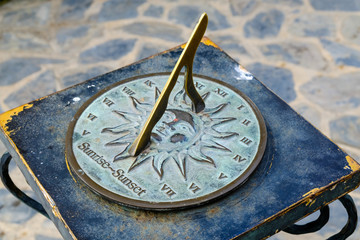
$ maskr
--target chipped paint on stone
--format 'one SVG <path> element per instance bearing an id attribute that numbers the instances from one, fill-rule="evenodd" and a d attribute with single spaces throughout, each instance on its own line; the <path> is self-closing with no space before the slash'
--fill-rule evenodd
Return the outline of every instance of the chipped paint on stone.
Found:
<path id="1" fill-rule="evenodd" d="M 354 160 L 354 159 L 349 156 L 346 156 L 346 159 L 348 163 L 348 166 L 343 167 L 345 168 L 348 167 L 353 171 L 358 171 L 360 168 L 360 167 L 359 163 Z"/>
<path id="2" fill-rule="evenodd" d="M 208 38 L 207 37 L 203 37 L 201 41 L 201 43 L 202 43 L 208 46 L 212 46 L 218 49 L 220 49 L 220 47 L 213 42 Z M 185 43 L 181 45 L 181 48 L 184 49 L 187 43 Z"/>
<path id="3" fill-rule="evenodd" d="M 314 194 L 320 191 L 322 189 L 320 188 L 315 188 L 306 193 L 301 196 L 306 197 Z"/>
<path id="4" fill-rule="evenodd" d="M 8 136 L 14 131 L 15 131 L 14 129 L 10 131 L 8 131 L 8 127 L 6 125 L 13 117 L 18 115 L 18 114 L 26 109 L 28 109 L 32 107 L 33 105 L 31 102 L 30 104 L 26 104 L 13 109 L 1 114 L 0 117 L 0 125 L 4 131 Z"/>
<path id="5" fill-rule="evenodd" d="M 310 206 L 314 204 L 316 201 L 316 199 L 314 199 L 314 200 L 310 198 L 310 200 L 309 198 L 306 204 L 304 205 L 309 206 Z"/>
<path id="6" fill-rule="evenodd" d="M 220 47 L 210 40 L 209 38 L 205 37 L 204 37 L 201 42 L 205 44 L 205 45 L 212 46 L 219 49 Z"/>

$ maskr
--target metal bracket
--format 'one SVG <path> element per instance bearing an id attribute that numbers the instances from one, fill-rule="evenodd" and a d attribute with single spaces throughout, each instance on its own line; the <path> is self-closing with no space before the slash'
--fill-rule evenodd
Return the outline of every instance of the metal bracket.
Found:
<path id="1" fill-rule="evenodd" d="M 357 225 L 358 218 L 357 214 L 357 210 L 353 200 L 350 195 L 347 194 L 340 198 L 339 199 L 346 210 L 348 215 L 348 220 L 346 224 L 340 232 L 327 239 L 328 240 L 344 240 L 350 236 L 355 230 Z M 315 232 L 319 230 L 328 222 L 329 218 L 329 206 L 325 206 L 320 209 L 320 215 L 318 219 L 309 223 L 302 225 L 293 224 L 282 231 L 292 234 L 297 234 L 295 235 L 310 233 Z"/>
<path id="2" fill-rule="evenodd" d="M 10 177 L 8 169 L 9 164 L 12 158 L 10 154 L 6 152 L 1 158 L 0 165 L 1 170 L 0 173 L 0 177 L 5 187 L 18 199 L 44 216 L 50 219 L 47 213 L 41 204 L 28 196 L 17 187 L 13 182 Z"/>

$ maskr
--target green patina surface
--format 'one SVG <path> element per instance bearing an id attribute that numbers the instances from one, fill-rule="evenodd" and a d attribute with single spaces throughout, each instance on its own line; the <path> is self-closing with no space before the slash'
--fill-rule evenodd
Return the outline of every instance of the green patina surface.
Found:
<path id="1" fill-rule="evenodd" d="M 81 177 L 85 174 L 94 182 L 101 186 L 100 190 L 105 189 L 120 196 L 149 203 L 148 207 L 164 203 L 169 203 L 171 208 L 197 204 L 222 195 L 243 183 L 258 164 L 262 156 L 266 142 L 266 131 L 263 120 L 255 106 L 232 89 L 218 82 L 199 77 L 193 77 L 199 92 L 205 100 L 206 105 L 205 110 L 197 114 L 192 111 L 191 100 L 187 97 L 183 87 L 183 76 L 180 77 L 171 95 L 167 110 L 154 129 L 152 139 L 149 146 L 137 157 L 130 156 L 128 152 L 129 147 L 141 130 L 153 106 L 161 88 L 165 85 L 169 75 L 156 75 L 143 77 L 119 84 L 94 96 L 76 116 L 77 120 L 73 131 L 69 132 L 72 146 L 68 159 L 72 159 L 71 163 L 76 162 L 79 166 L 77 173 Z"/>

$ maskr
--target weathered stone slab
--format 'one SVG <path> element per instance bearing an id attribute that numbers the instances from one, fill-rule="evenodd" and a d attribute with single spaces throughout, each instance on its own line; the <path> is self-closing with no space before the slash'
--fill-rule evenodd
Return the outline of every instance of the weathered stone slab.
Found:
<path id="1" fill-rule="evenodd" d="M 323 76 L 315 77 L 310 81 L 304 84 L 300 87 L 300 91 L 304 94 L 304 96 L 313 102 L 319 105 L 324 109 L 341 113 L 342 112 L 360 106 L 360 72 L 351 73 L 342 75 L 336 78 L 332 77 Z"/>
<path id="2" fill-rule="evenodd" d="M 88 34 L 89 26 L 83 25 L 81 26 L 65 28 L 62 28 L 57 32 L 56 37 L 58 44 L 63 45 L 73 40 L 74 39 L 83 37 L 87 35 Z"/>
<path id="3" fill-rule="evenodd" d="M 24 87 L 17 91 L 12 93 L 6 98 L 4 102 L 11 108 L 13 108 L 39 98 L 55 92 L 56 91 L 55 76 L 53 70 L 47 70 L 46 72 L 42 73 L 39 77 L 25 85 Z"/>
<path id="4" fill-rule="evenodd" d="M 299 42 L 284 42 L 277 44 L 271 44 L 265 45 L 260 47 L 261 52 L 270 60 L 275 61 L 284 61 L 303 66 L 307 68 L 318 69 L 324 69 L 326 65 L 326 62 L 320 51 L 316 45 Z"/>
<path id="5" fill-rule="evenodd" d="M 324 11 L 359 11 L 360 9 L 360 2 L 357 0 L 340 0 L 342 1 L 336 0 L 320 0 L 322 1 L 316 0 L 310 0 L 310 3 L 315 10 Z"/>
<path id="6" fill-rule="evenodd" d="M 133 48 L 136 41 L 136 39 L 113 39 L 86 50 L 81 53 L 80 54 L 79 58 L 79 62 L 84 64 L 93 63 L 118 59 L 123 56 L 130 52 Z"/>
<path id="7" fill-rule="evenodd" d="M 284 15 L 281 11 L 274 9 L 268 11 L 259 13 L 252 19 L 246 22 L 245 26 L 244 27 L 244 31 L 245 37 L 249 38 L 251 37 L 260 38 L 273 37 L 277 36 L 284 20 Z"/>
<path id="8" fill-rule="evenodd" d="M 79 1 L 67 0 L 63 0 L 59 10 L 59 20 L 65 21 L 76 20 L 80 20 L 84 18 L 84 14 L 86 10 L 90 7 L 93 2 L 93 0 L 85 0 Z"/>
<path id="9" fill-rule="evenodd" d="M 24 32 L 25 33 L 21 32 L 16 33 L 12 32 L 5 32 L 2 34 L 0 34 L 0 49 L 5 51 L 14 50 L 36 51 L 47 49 L 49 49 L 49 47 L 47 41 L 39 36 L 38 35 Z"/>
<path id="10" fill-rule="evenodd" d="M 47 24 L 49 20 L 50 16 L 51 7 L 51 3 L 44 3 L 34 7 L 30 7 L 24 8 L 17 10 L 6 12 L 3 17 L 1 24 L 7 26 L 26 27 L 43 26 Z"/>
<path id="11" fill-rule="evenodd" d="M 339 43 L 335 42 L 325 39 L 321 39 L 321 42 L 324 48 L 328 51 L 329 51 L 337 65 L 347 65 L 351 66 L 360 67 L 360 51 L 357 50 L 353 48 L 348 47 Z"/>
<path id="12" fill-rule="evenodd" d="M 62 78 L 62 81 L 64 85 L 64 87 L 68 87 L 82 82 L 87 80 L 105 73 L 110 71 L 111 69 L 108 68 L 103 66 L 98 66 L 88 69 L 87 71 L 83 71 L 69 75 L 66 76 Z"/>
<path id="13" fill-rule="evenodd" d="M 293 21 L 289 26 L 288 31 L 293 34 L 297 36 L 304 37 L 322 37 L 327 36 L 331 37 L 335 36 L 336 32 L 336 26 L 334 21 L 332 17 L 319 15 L 315 13 L 305 14 L 300 16 Z"/>
<path id="14" fill-rule="evenodd" d="M 173 21 L 178 24 L 184 25 L 188 27 L 194 27 L 196 23 L 195 23 L 193 19 L 198 19 L 203 12 L 207 12 L 209 16 L 208 29 L 211 30 L 220 30 L 225 29 L 230 27 L 230 25 L 227 21 L 226 16 L 224 15 L 216 9 L 211 7 L 208 5 L 203 6 L 189 5 L 181 5 L 171 9 L 169 15 L 169 19 Z"/>
<path id="15" fill-rule="evenodd" d="M 181 35 L 182 30 L 178 26 L 164 23 L 162 22 L 152 22 L 149 21 L 145 22 L 137 22 L 127 25 L 122 29 L 124 30 L 135 35 L 146 36 L 157 38 L 164 40 L 176 42 L 183 41 L 185 40 L 181 37 Z"/>
<path id="16" fill-rule="evenodd" d="M 343 22 L 341 28 L 341 32 L 344 37 L 349 40 L 355 43 L 360 45 L 360 16 L 358 15 L 354 15 L 352 16 L 348 16 Z"/>
<path id="17" fill-rule="evenodd" d="M 154 5 L 150 5 L 146 11 L 144 12 L 144 16 L 157 17 L 161 17 L 164 11 L 163 7 L 161 6 Z"/>
<path id="18" fill-rule="evenodd" d="M 331 137 L 335 142 L 344 144 L 349 145 L 356 148 L 360 148 L 360 117 L 356 116 L 344 116 L 342 117 L 337 119 L 330 122 L 330 125 Z"/>
<path id="19" fill-rule="evenodd" d="M 100 22 L 111 21 L 119 19 L 134 18 L 138 16 L 137 8 L 145 2 L 145 0 L 129 0 L 121 1 L 113 0 L 109 0 L 104 3 L 100 12 L 98 16 L 98 21 Z"/>

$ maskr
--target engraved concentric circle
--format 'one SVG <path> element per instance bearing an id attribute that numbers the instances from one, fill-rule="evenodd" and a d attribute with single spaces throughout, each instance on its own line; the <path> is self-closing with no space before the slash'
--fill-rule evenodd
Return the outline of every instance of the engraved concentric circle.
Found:
<path id="1" fill-rule="evenodd" d="M 263 118 L 254 103 L 240 91 L 220 81 L 201 76 L 194 76 L 194 82 L 198 91 L 205 101 L 206 107 L 202 112 L 196 114 L 192 110 L 191 102 L 183 88 L 183 76 L 181 75 L 170 96 L 167 109 L 153 130 L 150 144 L 140 155 L 133 157 L 128 154 L 128 148 L 138 135 L 170 74 L 155 74 L 142 76 L 122 81 L 102 90 L 86 102 L 75 115 L 67 133 L 66 156 L 71 168 L 82 181 L 98 194 L 124 205 L 139 208 L 155 210 L 164 210 L 184 208 L 198 205 L 220 197 L 244 183 L 259 163 L 265 150 L 266 140 L 266 130 Z"/>

